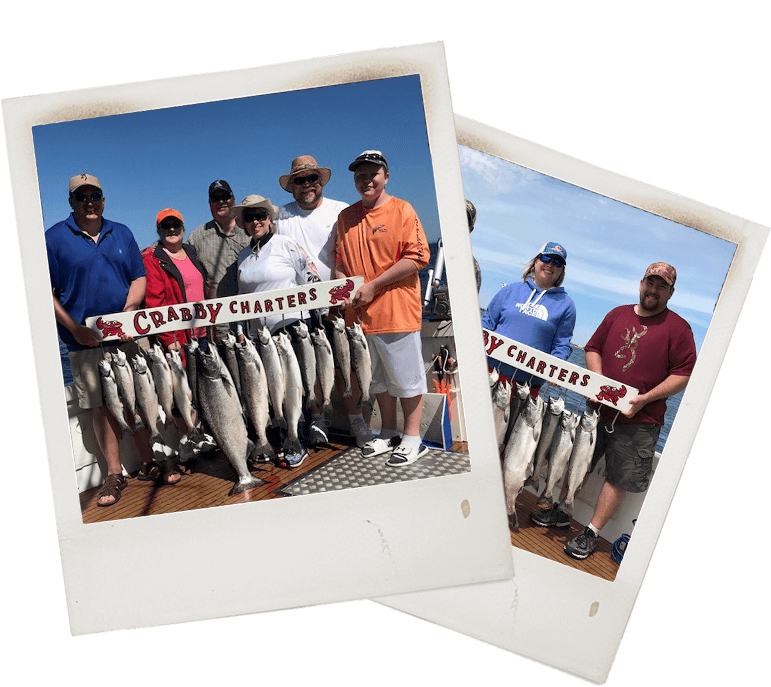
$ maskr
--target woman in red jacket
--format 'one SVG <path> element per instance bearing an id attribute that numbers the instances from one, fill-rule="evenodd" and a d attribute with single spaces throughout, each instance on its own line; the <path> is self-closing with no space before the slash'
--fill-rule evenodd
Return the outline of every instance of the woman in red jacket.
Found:
<path id="1" fill-rule="evenodd" d="M 206 271 L 198 260 L 196 250 L 192 245 L 184 243 L 184 225 L 182 215 L 176 210 L 169 208 L 159 212 L 156 219 L 156 225 L 159 236 L 158 243 L 143 250 L 142 255 L 147 274 L 145 305 L 149 308 L 205 300 Z M 167 350 L 178 350 L 184 359 L 182 344 L 190 341 L 192 337 L 201 338 L 207 333 L 204 327 L 179 330 L 157 334 L 158 339 Z"/>
<path id="2" fill-rule="evenodd" d="M 197 258 L 195 247 L 184 243 L 184 224 L 181 212 L 168 208 L 157 213 L 156 226 L 159 236 L 158 243 L 143 250 L 142 256 L 146 271 L 147 282 L 144 305 L 148 308 L 205 300 L 206 271 Z M 179 351 L 183 364 L 187 364 L 183 344 L 194 338 L 206 337 L 206 327 L 199 327 L 160 333 L 155 336 L 165 349 Z M 185 460 L 202 450 L 214 447 L 213 440 L 207 435 L 203 433 L 194 441 L 183 440 L 180 445 L 180 457 Z M 177 419 L 178 426 L 184 435 L 184 426 L 181 419 Z M 194 400 L 197 390 L 192 390 Z"/>

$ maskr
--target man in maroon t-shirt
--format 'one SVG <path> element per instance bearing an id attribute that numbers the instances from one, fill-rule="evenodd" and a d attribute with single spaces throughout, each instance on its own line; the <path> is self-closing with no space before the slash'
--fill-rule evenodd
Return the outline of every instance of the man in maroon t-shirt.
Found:
<path id="1" fill-rule="evenodd" d="M 648 267 L 640 284 L 640 300 L 638 304 L 617 307 L 608 313 L 585 347 L 586 365 L 589 370 L 637 388 L 639 394 L 631 399 L 629 409 L 621 414 L 603 404 L 592 466 L 592 470 L 604 453 L 606 460 L 605 479 L 590 523 L 579 535 L 565 545 L 565 553 L 576 559 L 585 559 L 593 552 L 601 529 L 621 506 L 627 492 L 645 492 L 649 486 L 655 449 L 666 408 L 666 398 L 685 389 L 696 361 L 696 349 L 691 328 L 683 318 L 668 309 L 667 304 L 674 292 L 676 269 L 667 263 L 657 262 Z M 571 518 L 559 510 L 559 504 L 555 503 L 550 510 L 531 512 L 531 518 L 537 525 L 569 527 Z"/>

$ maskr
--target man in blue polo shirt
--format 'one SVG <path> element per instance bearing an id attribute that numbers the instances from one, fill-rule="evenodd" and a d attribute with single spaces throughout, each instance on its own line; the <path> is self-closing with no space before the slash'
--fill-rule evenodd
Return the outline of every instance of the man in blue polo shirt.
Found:
<path id="1" fill-rule="evenodd" d="M 59 334 L 68 349 L 79 406 L 83 409 L 91 409 L 96 438 L 107 464 L 107 476 L 97 502 L 101 506 L 108 506 L 117 502 L 126 483 L 122 470 L 119 448 L 119 426 L 102 398 L 98 364 L 104 353 L 100 346 L 100 336 L 83 324 L 87 317 L 137 309 L 143 304 L 146 280 L 142 257 L 132 233 L 126 226 L 103 218 L 104 197 L 99 179 L 84 172 L 71 178 L 69 200 L 72 212 L 68 218 L 47 230 L 45 235 L 55 314 Z M 143 467 L 149 465 L 153 459 L 147 429 L 138 429 L 134 436 Z M 167 483 L 179 482 L 180 474 L 164 476 Z"/>

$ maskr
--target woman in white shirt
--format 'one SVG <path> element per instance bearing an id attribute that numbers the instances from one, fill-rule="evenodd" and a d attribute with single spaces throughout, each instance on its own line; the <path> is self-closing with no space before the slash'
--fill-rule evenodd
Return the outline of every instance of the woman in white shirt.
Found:
<path id="1" fill-rule="evenodd" d="M 237 261 L 238 293 L 258 293 L 321 281 L 314 264 L 304 249 L 290 237 L 276 234 L 274 222 L 279 210 L 267 198 L 254 194 L 243 199 L 242 203 L 234 208 L 237 222 L 251 238 L 250 245 L 239 253 Z M 289 325 L 300 320 L 304 312 L 296 312 L 285 315 L 269 315 L 248 320 L 247 326 L 250 337 L 255 339 L 264 325 L 274 334 L 284 328 L 293 340 L 296 334 Z M 286 453 L 278 465 L 289 468 L 299 466 L 307 455 L 305 447 L 298 443 L 284 443 Z M 238 339 L 241 343 L 245 338 L 243 324 L 238 324 Z M 318 414 L 319 409 L 311 406 L 311 414 Z M 296 433 L 291 430 L 298 428 L 288 428 L 289 437 Z"/>
<path id="2" fill-rule="evenodd" d="M 242 203 L 234 208 L 237 222 L 251 238 L 250 245 L 239 253 L 237 261 L 238 292 L 242 294 L 263 292 L 320 281 L 316 268 L 304 249 L 291 238 L 276 234 L 274 222 L 279 209 L 271 203 L 270 199 L 254 194 L 243 199 Z M 297 312 L 285 315 L 270 315 L 263 318 L 255 318 L 248 321 L 248 332 L 254 338 L 263 325 L 267 325 L 273 335 L 283 327 L 299 320 L 303 312 Z M 243 333 L 243 326 L 239 325 L 238 333 Z"/>

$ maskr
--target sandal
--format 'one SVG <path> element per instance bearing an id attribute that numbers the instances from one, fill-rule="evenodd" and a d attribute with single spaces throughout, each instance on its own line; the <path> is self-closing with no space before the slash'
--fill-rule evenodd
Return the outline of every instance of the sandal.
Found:
<path id="1" fill-rule="evenodd" d="M 401 443 L 401 436 L 397 435 L 389 439 L 384 439 L 379 437 L 371 440 L 365 443 L 361 450 L 364 457 L 374 457 L 391 451 Z"/>
<path id="2" fill-rule="evenodd" d="M 127 481 L 122 474 L 109 474 L 106 478 L 101 490 L 97 497 L 97 506 L 104 507 L 111 506 L 118 502 L 122 494 L 122 490 L 127 486 Z M 99 503 L 100 498 L 112 496 L 114 500 L 108 503 Z"/>
<path id="3" fill-rule="evenodd" d="M 181 475 L 176 467 L 164 470 L 155 460 L 151 460 L 141 466 L 138 474 L 137 479 L 141 481 L 152 481 L 159 485 L 173 485 L 178 484 L 181 480 Z M 180 479 L 169 481 L 169 478 L 174 475 L 179 475 Z"/>

